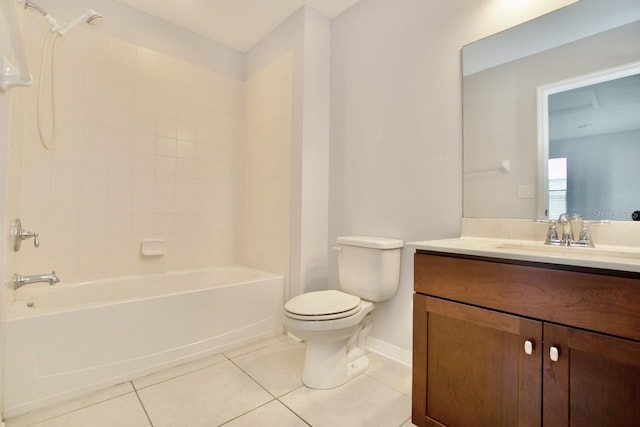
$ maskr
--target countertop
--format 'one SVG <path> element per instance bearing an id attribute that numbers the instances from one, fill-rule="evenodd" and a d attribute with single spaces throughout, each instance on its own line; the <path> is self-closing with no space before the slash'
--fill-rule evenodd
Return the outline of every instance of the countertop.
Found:
<path id="1" fill-rule="evenodd" d="M 495 258 L 545 263 L 640 273 L 640 248 L 636 247 L 598 245 L 594 248 L 572 247 L 562 247 L 546 245 L 541 242 L 525 240 L 473 237 L 461 237 L 450 239 L 408 242 L 407 246 L 420 250 L 425 250 L 448 253 L 489 257 Z"/>

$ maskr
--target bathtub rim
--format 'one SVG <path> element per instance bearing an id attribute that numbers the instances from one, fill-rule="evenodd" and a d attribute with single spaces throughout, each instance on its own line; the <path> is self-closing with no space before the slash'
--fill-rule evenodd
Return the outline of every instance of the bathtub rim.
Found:
<path id="1" fill-rule="evenodd" d="M 45 316 L 60 312 L 86 310 L 116 304 L 121 304 L 163 297 L 200 292 L 215 288 L 223 288 L 265 280 L 280 279 L 284 280 L 284 276 L 269 272 L 253 267 L 240 264 L 168 271 L 159 273 L 119 276 L 76 282 L 72 282 L 68 284 L 48 286 L 30 290 L 26 288 L 23 294 L 19 296 L 17 292 L 14 292 L 14 299 L 11 304 L 4 322 Z M 30 303 L 37 303 L 38 299 L 48 295 L 63 292 L 71 292 L 75 289 L 83 289 L 87 287 L 105 284 L 116 281 L 133 281 L 137 279 L 151 279 L 155 277 L 168 277 L 210 272 L 225 269 L 232 269 L 247 270 L 258 273 L 248 279 L 211 286 L 199 287 L 177 291 L 153 293 L 143 296 L 124 298 L 112 298 L 99 302 L 71 304 L 70 305 L 40 308 L 26 306 Z"/>

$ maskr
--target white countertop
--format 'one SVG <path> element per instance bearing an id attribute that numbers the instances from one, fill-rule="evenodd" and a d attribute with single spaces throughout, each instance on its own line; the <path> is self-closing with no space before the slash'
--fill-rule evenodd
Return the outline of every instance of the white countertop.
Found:
<path id="1" fill-rule="evenodd" d="M 451 239 L 409 242 L 406 245 L 418 249 L 448 253 L 481 256 L 505 259 L 546 263 L 632 272 L 640 272 L 640 248 L 636 247 L 599 245 L 595 248 L 567 247 L 550 246 L 537 241 L 509 239 L 474 237 L 460 237 Z"/>

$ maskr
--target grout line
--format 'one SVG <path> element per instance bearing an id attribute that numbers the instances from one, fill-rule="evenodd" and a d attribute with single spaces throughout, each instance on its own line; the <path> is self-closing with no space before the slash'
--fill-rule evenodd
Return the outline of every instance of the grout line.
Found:
<path id="1" fill-rule="evenodd" d="M 277 401 L 299 418 L 302 421 L 309 426 L 312 427 L 312 425 L 304 419 L 301 415 L 296 412 L 291 408 L 279 399 L 277 399 Z M 284 396 L 304 386 L 301 386 L 285 394 Z"/>
<path id="2" fill-rule="evenodd" d="M 389 389 L 401 394 L 404 396 L 411 398 L 411 394 L 407 394 L 406 392 L 402 391 L 391 385 L 387 383 L 382 380 L 375 377 L 371 375 L 367 374 L 367 372 L 363 372 L 361 375 L 365 376 Z"/>
<path id="3" fill-rule="evenodd" d="M 289 341 L 286 339 L 281 339 L 281 340 L 273 342 L 266 344 L 263 346 L 257 347 L 246 351 L 246 352 L 238 354 L 232 357 L 228 355 L 224 352 L 220 354 L 223 354 L 230 360 L 244 356 L 260 350 L 263 350 L 269 347 Z M 229 353 L 234 351 L 236 350 L 230 350 Z M 275 337 L 270 338 L 275 340 Z M 250 347 L 251 344 L 246 345 Z M 240 349 L 242 348 L 241 346 Z"/>
<path id="4" fill-rule="evenodd" d="M 278 399 L 273 399 L 268 401 L 244 413 L 230 419 L 219 425 L 219 427 L 223 426 L 235 420 L 248 414 L 277 400 Z"/>
<path id="5" fill-rule="evenodd" d="M 239 366 L 232 360 L 230 360 L 230 364 L 231 363 L 254 382 L 271 396 L 275 399 L 277 399 L 277 396 L 276 396 L 268 390 L 258 381 L 254 378 L 252 376 Z"/>
<path id="6" fill-rule="evenodd" d="M 412 419 L 411 416 L 405 420 L 399 427 L 403 427 L 407 422 L 411 423 L 410 425 L 411 426 L 416 426 L 413 424 L 411 422 Z"/>
<path id="7" fill-rule="evenodd" d="M 148 420 L 151 427 L 153 427 L 154 426 L 152 421 L 143 402 L 142 401 L 140 395 L 138 394 L 138 390 L 137 390 L 134 385 L 134 391 L 139 402 Z M 132 385 L 133 387 L 133 383 L 132 381 Z"/>
<path id="8" fill-rule="evenodd" d="M 225 357 L 228 360 L 223 360 L 213 363 L 209 364 L 176 375 L 139 388 L 137 388 L 134 381 L 138 379 L 168 371 L 172 369 L 176 369 L 183 365 L 179 365 L 172 368 L 168 368 L 139 378 L 137 378 L 131 381 L 133 388 L 136 391 L 151 387 L 155 385 L 159 384 L 178 378 L 188 375 L 201 370 L 206 369 L 219 364 L 224 363 L 227 361 L 232 361 Z M 222 353 L 217 353 L 214 355 L 222 355 Z M 194 363 L 198 360 L 194 361 L 188 363 Z M 215 356 L 213 355 L 208 357 Z"/>

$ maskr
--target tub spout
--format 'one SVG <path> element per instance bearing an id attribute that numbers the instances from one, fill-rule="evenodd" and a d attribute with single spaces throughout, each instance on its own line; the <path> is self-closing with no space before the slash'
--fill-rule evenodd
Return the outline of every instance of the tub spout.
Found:
<path id="1" fill-rule="evenodd" d="M 15 290 L 27 284 L 39 282 L 48 282 L 50 286 L 60 281 L 60 280 L 53 270 L 50 274 L 35 275 L 29 276 L 23 276 L 18 274 L 14 274 L 12 282 L 14 291 Z"/>

